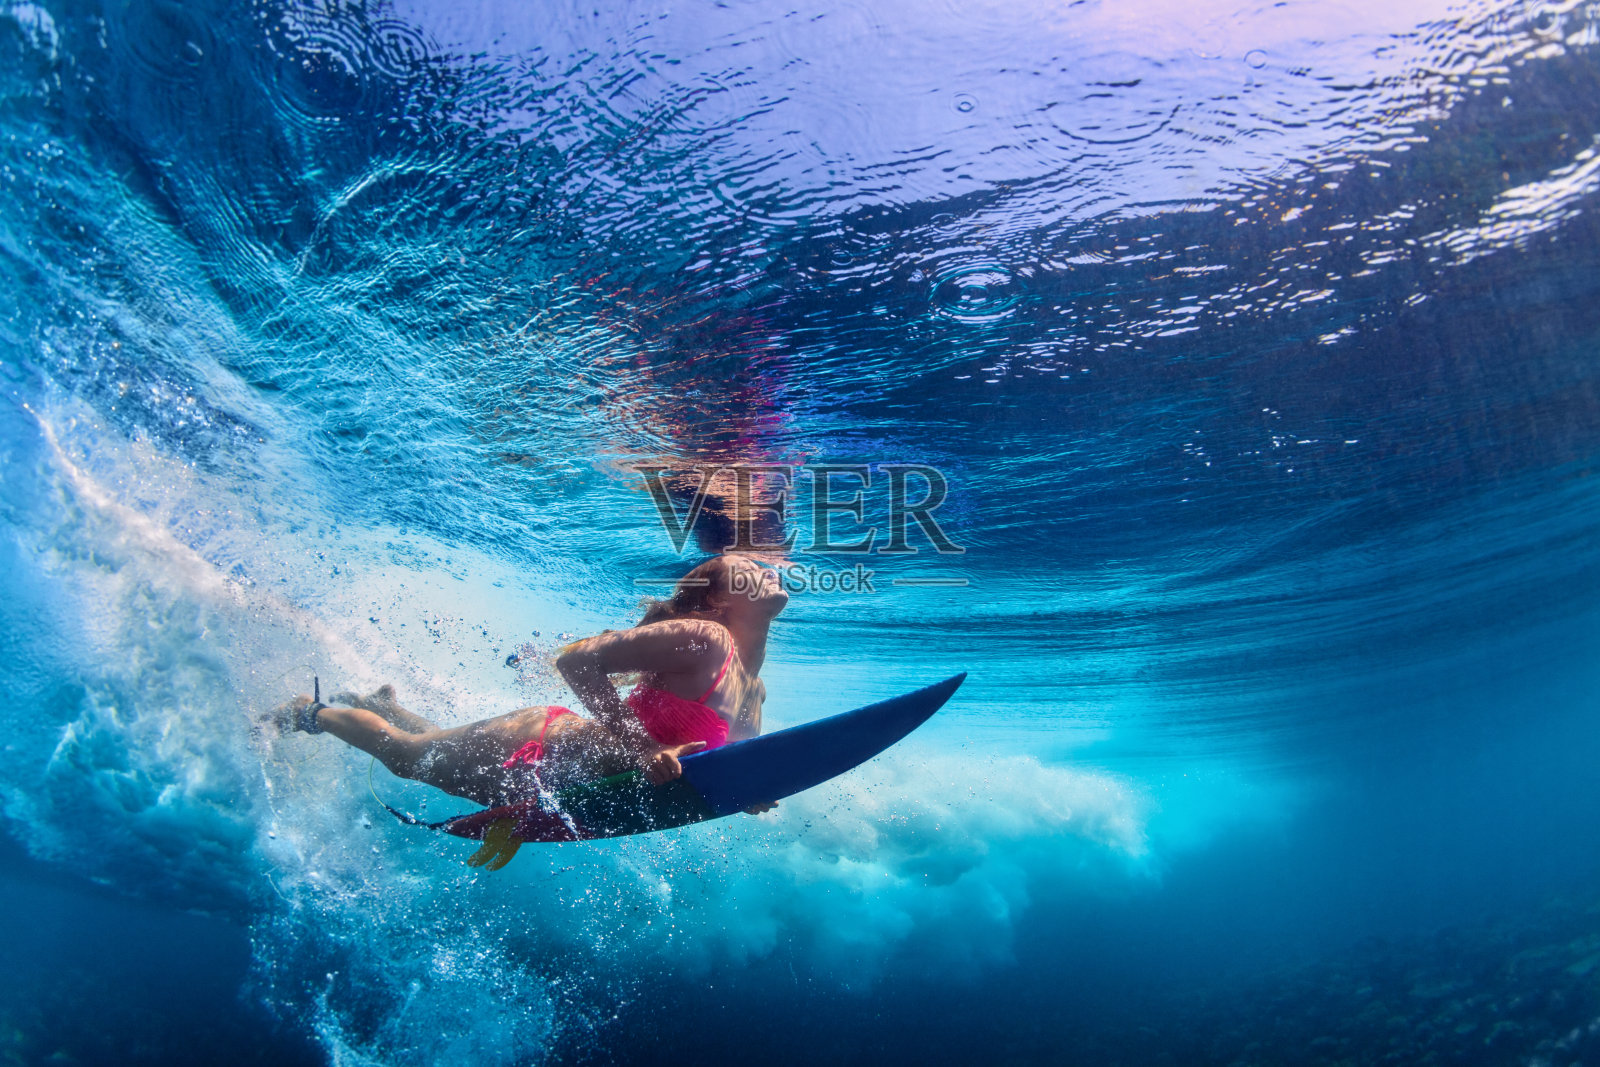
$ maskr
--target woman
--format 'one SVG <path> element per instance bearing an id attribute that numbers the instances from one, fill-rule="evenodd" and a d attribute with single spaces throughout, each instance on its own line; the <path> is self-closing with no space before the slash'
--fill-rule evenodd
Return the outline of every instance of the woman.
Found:
<path id="1" fill-rule="evenodd" d="M 330 734 L 378 758 L 397 776 L 418 780 L 490 808 L 530 798 L 536 790 L 589 781 L 637 767 L 656 785 L 680 777 L 682 756 L 759 734 L 765 687 L 759 678 L 770 624 L 788 601 L 775 573 L 741 556 L 720 556 L 697 566 L 679 581 L 671 598 L 654 604 L 635 628 L 605 633 L 565 647 L 556 661 L 557 670 L 593 717 L 584 719 L 563 706 L 531 707 L 446 730 L 398 705 L 389 685 L 366 697 L 343 693 L 327 706 L 301 694 L 274 713 L 281 728 Z M 641 682 L 625 699 L 619 696 L 610 675 L 641 673 Z"/>

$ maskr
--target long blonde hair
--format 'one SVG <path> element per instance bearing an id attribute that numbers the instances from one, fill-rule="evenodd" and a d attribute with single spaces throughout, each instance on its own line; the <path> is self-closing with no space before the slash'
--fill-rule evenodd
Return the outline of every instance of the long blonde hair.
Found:
<path id="1" fill-rule="evenodd" d="M 637 625 L 641 626 L 676 618 L 693 617 L 705 617 L 715 615 L 717 610 L 712 601 L 713 594 L 726 592 L 728 565 L 727 557 L 717 556 L 702 562 L 679 579 L 671 596 L 663 599 L 647 599 L 643 616 Z"/>

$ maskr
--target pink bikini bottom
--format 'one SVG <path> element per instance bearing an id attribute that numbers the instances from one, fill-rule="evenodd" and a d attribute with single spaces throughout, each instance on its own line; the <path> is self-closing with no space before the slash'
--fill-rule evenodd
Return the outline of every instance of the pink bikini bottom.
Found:
<path id="1" fill-rule="evenodd" d="M 515 751 L 509 759 L 505 760 L 502 766 L 508 769 L 521 765 L 533 766 L 541 761 L 544 753 L 544 742 L 546 733 L 551 723 L 563 715 L 574 714 L 569 708 L 558 706 L 547 707 L 545 719 L 537 739 L 528 742 Z"/>

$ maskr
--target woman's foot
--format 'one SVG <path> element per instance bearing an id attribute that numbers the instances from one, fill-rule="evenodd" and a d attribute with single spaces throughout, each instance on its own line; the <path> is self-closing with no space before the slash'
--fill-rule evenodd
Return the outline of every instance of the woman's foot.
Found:
<path id="1" fill-rule="evenodd" d="M 417 734 L 437 730 L 436 725 L 409 711 L 398 703 L 394 686 L 385 683 L 372 693 L 363 696 L 352 691 L 336 694 L 333 698 L 333 703 L 359 708 L 373 712 L 391 724 L 409 733 Z"/>
<path id="2" fill-rule="evenodd" d="M 404 710 L 397 702 L 394 687 L 385 683 L 373 692 L 364 696 L 351 691 L 337 693 L 332 698 L 333 703 L 346 706 L 361 708 L 383 715 L 394 710 Z"/>

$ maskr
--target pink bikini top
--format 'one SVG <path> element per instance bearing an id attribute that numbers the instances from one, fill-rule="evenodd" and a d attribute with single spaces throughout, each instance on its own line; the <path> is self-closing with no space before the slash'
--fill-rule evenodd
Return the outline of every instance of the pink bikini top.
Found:
<path id="1" fill-rule="evenodd" d="M 679 745 L 699 741 L 705 742 L 708 750 L 727 744 L 730 723 L 704 702 L 721 684 L 734 658 L 735 651 L 731 644 L 728 655 L 712 684 L 698 700 L 690 700 L 655 686 L 639 685 L 626 697 L 625 702 L 656 741 L 664 745 Z"/>

